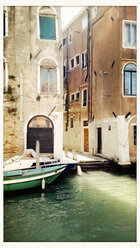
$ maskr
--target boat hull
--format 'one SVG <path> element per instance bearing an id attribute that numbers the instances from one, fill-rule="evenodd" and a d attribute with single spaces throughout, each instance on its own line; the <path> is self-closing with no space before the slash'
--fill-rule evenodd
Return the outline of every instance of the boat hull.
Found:
<path id="1" fill-rule="evenodd" d="M 42 184 L 42 180 L 44 179 L 45 180 L 45 184 L 49 184 L 55 180 L 62 172 L 66 167 L 67 166 L 59 166 L 59 168 L 58 169 L 56 165 L 54 168 L 40 169 L 36 169 L 35 171 L 31 171 L 29 170 L 25 172 L 19 171 L 19 174 L 11 176 L 5 175 L 4 180 L 4 191 L 14 191 L 21 190 L 38 187 L 40 186 L 41 188 Z M 14 172 L 13 173 L 14 175 Z"/>

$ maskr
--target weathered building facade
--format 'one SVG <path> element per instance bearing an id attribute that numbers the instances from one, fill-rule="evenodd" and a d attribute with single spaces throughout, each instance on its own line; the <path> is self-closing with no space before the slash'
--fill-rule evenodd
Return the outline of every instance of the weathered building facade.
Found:
<path id="1" fill-rule="evenodd" d="M 45 153 L 52 154 L 56 157 L 61 158 L 62 154 L 63 138 L 63 76 L 63 61 L 61 45 L 62 41 L 61 18 L 60 19 L 61 7 L 23 6 L 9 6 L 4 8 L 4 24 L 3 28 L 4 36 L 4 58 L 3 62 L 4 66 L 3 74 L 4 82 L 4 159 L 21 154 L 27 149 L 35 149 L 36 140 L 40 140 L 40 152 Z"/>
<path id="2" fill-rule="evenodd" d="M 64 40 L 68 37 L 68 43 L 65 41 L 63 60 L 65 72 L 64 78 L 65 92 L 64 98 L 66 106 L 64 114 L 64 148 L 85 152 L 88 152 L 92 155 L 99 154 L 104 156 L 121 164 L 129 164 L 136 161 L 136 131 L 137 127 L 136 122 L 136 77 L 137 73 L 136 64 L 136 7 L 125 6 L 117 7 L 91 7 L 83 9 L 79 14 L 65 29 L 63 35 Z M 69 40 L 71 36 L 71 43 Z"/>

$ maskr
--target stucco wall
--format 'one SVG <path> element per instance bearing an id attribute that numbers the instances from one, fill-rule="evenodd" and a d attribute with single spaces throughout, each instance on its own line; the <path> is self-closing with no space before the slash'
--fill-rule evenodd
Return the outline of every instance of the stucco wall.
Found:
<path id="1" fill-rule="evenodd" d="M 8 158 L 16 154 L 22 154 L 27 147 L 26 137 L 28 121 L 34 116 L 42 114 L 51 118 L 56 129 L 61 130 L 57 140 L 55 136 L 54 148 L 55 155 L 60 156 L 62 155 L 62 140 L 63 134 L 61 126 L 63 126 L 62 114 L 63 110 L 63 91 L 62 72 L 63 68 L 62 61 L 62 49 L 59 47 L 62 43 L 61 22 L 60 17 L 60 7 L 56 7 L 58 27 L 58 39 L 53 41 L 38 39 L 37 30 L 38 25 L 37 20 L 37 11 L 39 7 L 8 7 L 8 37 L 4 37 L 4 55 L 8 63 L 8 75 L 14 75 L 15 79 L 8 80 L 8 84 L 14 89 L 12 94 L 17 99 L 11 102 L 9 99 L 10 94 L 4 94 L 4 159 Z M 39 68 L 39 64 L 42 59 L 47 57 L 57 62 L 58 75 L 58 91 L 56 95 L 46 95 L 40 94 L 40 102 L 36 99 L 39 94 L 38 90 L 39 76 L 38 72 Z M 20 76 L 21 70 L 23 75 L 23 89 L 22 98 L 20 95 L 20 86 L 21 81 Z M 8 113 L 8 106 L 11 108 L 17 108 L 15 115 Z M 56 113 L 60 113 L 61 118 L 52 112 L 53 108 Z M 21 104 L 22 106 L 22 119 L 21 116 Z"/>

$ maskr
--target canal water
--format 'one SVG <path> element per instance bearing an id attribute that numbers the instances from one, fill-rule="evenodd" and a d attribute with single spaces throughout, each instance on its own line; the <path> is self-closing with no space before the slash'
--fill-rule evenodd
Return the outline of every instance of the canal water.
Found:
<path id="1" fill-rule="evenodd" d="M 58 178 L 54 183 L 46 187 L 45 192 L 39 189 L 29 193 L 24 193 L 16 195 L 4 196 L 4 241 L 7 242 L 87 242 L 136 242 L 136 178 L 129 175 L 123 175 L 116 173 L 111 173 L 100 171 L 92 171 L 84 173 L 80 176 L 73 174 Z"/>

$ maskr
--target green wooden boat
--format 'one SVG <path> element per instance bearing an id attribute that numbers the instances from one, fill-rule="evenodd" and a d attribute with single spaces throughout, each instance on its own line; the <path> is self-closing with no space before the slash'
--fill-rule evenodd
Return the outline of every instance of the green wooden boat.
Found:
<path id="1" fill-rule="evenodd" d="M 51 163 L 51 166 L 47 165 L 47 166 L 38 167 L 40 168 L 33 167 L 26 169 L 20 169 L 14 170 L 4 171 L 4 191 L 14 191 L 39 187 L 45 188 L 45 184 L 49 184 L 53 181 L 64 171 L 67 166 L 66 164 L 58 164 L 52 165 Z"/>

